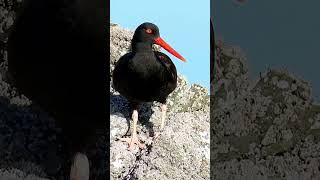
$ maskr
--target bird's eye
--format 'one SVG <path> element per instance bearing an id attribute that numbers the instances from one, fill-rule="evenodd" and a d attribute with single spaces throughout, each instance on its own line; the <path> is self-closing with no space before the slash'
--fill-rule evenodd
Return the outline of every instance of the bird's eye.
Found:
<path id="1" fill-rule="evenodd" d="M 145 30 L 147 32 L 145 33 L 152 34 L 153 32 L 153 30 L 149 28 Z"/>

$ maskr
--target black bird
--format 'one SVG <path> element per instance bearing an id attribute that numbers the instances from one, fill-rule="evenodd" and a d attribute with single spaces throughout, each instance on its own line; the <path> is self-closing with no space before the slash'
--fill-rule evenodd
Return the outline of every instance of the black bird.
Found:
<path id="1" fill-rule="evenodd" d="M 97 140 L 96 131 L 107 129 L 107 119 L 109 118 L 108 109 L 109 108 L 107 78 L 108 74 L 107 47 L 107 23 L 109 18 L 108 9 L 108 5 L 105 1 L 97 0 L 26 0 L 21 11 L 16 20 L 10 35 L 8 43 L 8 56 L 9 74 L 14 85 L 18 90 L 39 105 L 56 119 L 57 124 L 61 127 L 66 138 L 69 143 L 69 151 L 74 158 L 71 159 L 72 165 L 70 172 L 70 179 L 89 179 L 89 159 L 92 167 L 97 165 L 88 153 L 89 148 L 93 147 Z M 91 172 L 90 170 L 90 176 L 94 178 Z M 97 159 L 103 158 L 92 156 Z"/>
<path id="2" fill-rule="evenodd" d="M 132 41 L 132 52 L 126 54 L 119 59 L 113 72 L 113 85 L 116 90 L 129 101 L 133 109 L 132 117 L 133 121 L 133 131 L 130 138 L 121 138 L 120 140 L 128 143 L 130 151 L 136 143 L 140 148 L 144 148 L 144 146 L 139 140 L 137 136 L 136 129 L 138 118 L 138 107 L 141 102 L 148 102 L 157 101 L 161 103 L 161 129 L 163 129 L 167 109 L 166 100 L 168 96 L 177 86 L 177 74 L 176 67 L 168 56 L 162 52 L 153 51 L 152 46 L 154 44 L 158 44 L 172 54 L 183 61 L 186 60 L 166 43 L 160 36 L 159 29 L 155 24 L 149 23 L 144 23 L 136 28 Z"/>

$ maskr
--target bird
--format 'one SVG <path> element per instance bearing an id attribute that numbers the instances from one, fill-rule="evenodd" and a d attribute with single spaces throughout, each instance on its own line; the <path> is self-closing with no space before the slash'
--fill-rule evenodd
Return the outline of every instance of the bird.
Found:
<path id="1" fill-rule="evenodd" d="M 146 22 L 138 26 L 135 31 L 131 43 L 131 52 L 124 55 L 118 60 L 115 66 L 112 77 L 113 77 L 113 88 L 128 100 L 132 109 L 132 113 L 133 127 L 131 137 L 120 138 L 120 141 L 128 143 L 128 150 L 133 150 L 136 144 L 141 149 L 145 148 L 145 146 L 139 139 L 137 135 L 137 126 L 139 105 L 144 102 L 151 102 L 155 101 L 160 102 L 161 118 L 160 133 L 164 127 L 167 108 L 166 101 L 169 94 L 173 92 L 177 86 L 177 71 L 175 65 L 167 55 L 163 53 L 152 49 L 153 44 L 157 44 L 182 61 L 186 62 L 186 59 L 177 52 L 160 37 L 159 29 L 154 23 Z"/>
<path id="2" fill-rule="evenodd" d="M 102 173 L 100 178 L 91 171 L 97 165 L 96 160 L 103 158 L 91 152 L 99 136 L 99 132 L 106 133 L 107 123 L 109 117 L 108 84 L 107 86 L 108 75 L 107 23 L 109 18 L 108 9 L 108 4 L 103 1 L 97 0 L 26 0 L 12 27 L 8 40 L 8 69 L 10 80 L 15 88 L 38 105 L 55 119 L 57 126 L 61 128 L 68 144 L 66 148 L 70 155 L 71 166 L 66 176 L 73 180 L 103 179 L 108 176 Z"/>

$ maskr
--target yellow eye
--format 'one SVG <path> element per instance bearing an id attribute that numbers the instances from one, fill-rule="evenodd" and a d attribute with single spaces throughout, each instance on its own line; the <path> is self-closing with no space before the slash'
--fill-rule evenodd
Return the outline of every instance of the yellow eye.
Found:
<path id="1" fill-rule="evenodd" d="M 153 33 L 153 30 L 151 29 L 146 29 L 146 31 L 145 29 L 146 33 L 151 34 Z"/>

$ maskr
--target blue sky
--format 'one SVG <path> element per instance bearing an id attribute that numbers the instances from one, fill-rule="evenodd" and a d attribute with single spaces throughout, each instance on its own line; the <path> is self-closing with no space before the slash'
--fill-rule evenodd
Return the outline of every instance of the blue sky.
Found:
<path id="1" fill-rule="evenodd" d="M 209 22 L 210 12 L 210 0 L 204 0 L 199 1 L 191 0 L 179 0 L 181 1 L 169 0 L 156 1 L 148 0 L 139 0 L 135 1 L 129 0 L 110 0 L 111 22 L 118 24 L 123 27 L 128 29 L 135 30 L 136 27 L 144 22 L 151 22 L 155 24 L 159 27 L 161 37 L 186 59 L 187 63 L 181 61 L 163 49 L 162 51 L 171 57 L 176 66 L 179 73 L 187 77 L 189 83 L 198 83 L 208 88 L 210 83 L 210 26 Z"/>
<path id="2" fill-rule="evenodd" d="M 319 22 L 320 13 L 319 9 L 320 5 L 320 1 L 313 0 L 309 1 L 285 0 L 280 1 L 278 0 L 258 1 L 250 0 L 244 5 L 240 6 L 235 6 L 231 0 L 224 0 L 220 1 L 215 1 L 212 5 L 212 11 L 211 15 L 214 16 L 217 37 L 222 37 L 224 41 L 240 46 L 245 52 L 248 57 L 251 75 L 256 78 L 259 72 L 263 72 L 269 67 L 283 67 L 306 80 L 310 82 L 313 88 L 313 94 L 319 102 L 320 96 L 320 84 L 319 80 L 320 74 L 319 68 L 320 64 L 319 54 L 320 50 L 320 20 Z"/>

